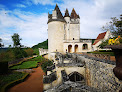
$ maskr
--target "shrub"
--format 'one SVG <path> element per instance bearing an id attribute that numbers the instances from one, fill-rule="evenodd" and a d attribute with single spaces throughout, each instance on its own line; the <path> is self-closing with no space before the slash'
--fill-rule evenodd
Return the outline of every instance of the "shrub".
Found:
<path id="1" fill-rule="evenodd" d="M 32 48 L 28 48 L 24 50 L 27 54 L 28 56 L 32 56 L 34 51 Z"/>
<path id="2" fill-rule="evenodd" d="M 8 71 L 8 62 L 0 62 L 0 73 L 7 73 Z"/>
<path id="3" fill-rule="evenodd" d="M 14 51 L 8 51 L 0 53 L 0 62 L 7 62 L 15 60 L 15 56 L 13 52 Z"/>
<path id="4" fill-rule="evenodd" d="M 48 71 L 47 70 L 47 66 L 49 66 L 53 65 L 53 62 L 49 60 L 45 60 L 47 61 L 43 62 L 41 66 L 44 72 Z"/>

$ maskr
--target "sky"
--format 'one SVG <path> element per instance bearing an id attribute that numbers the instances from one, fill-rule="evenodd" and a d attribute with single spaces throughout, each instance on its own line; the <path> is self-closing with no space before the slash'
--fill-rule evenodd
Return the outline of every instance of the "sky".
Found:
<path id="1" fill-rule="evenodd" d="M 71 14 L 72 9 L 74 8 L 77 14 L 79 14 L 80 18 L 80 38 L 90 38 L 95 39 L 98 35 L 99 33 L 103 32 L 102 27 L 103 26 L 108 22 L 109 22 L 111 17 L 115 17 L 119 18 L 119 17 L 122 13 L 122 0 L 0 0 L 0 38 L 2 38 L 2 43 L 4 43 L 4 46 L 7 47 L 10 45 L 14 45 L 13 44 L 11 37 L 14 33 L 18 33 L 22 39 L 21 42 L 22 45 L 26 46 L 31 47 L 48 39 L 48 35 L 47 31 L 48 27 L 47 23 L 48 17 L 48 11 L 51 15 L 52 14 L 52 10 L 54 10 L 56 4 L 58 4 L 59 7 L 63 15 L 64 15 L 66 8 L 69 10 L 69 14 Z"/>

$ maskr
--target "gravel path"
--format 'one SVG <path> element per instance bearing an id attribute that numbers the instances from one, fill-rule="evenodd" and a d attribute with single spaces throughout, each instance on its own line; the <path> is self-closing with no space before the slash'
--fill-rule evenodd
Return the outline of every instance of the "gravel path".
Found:
<path id="1" fill-rule="evenodd" d="M 16 85 L 8 90 L 8 92 L 43 92 L 43 75 L 45 75 L 45 74 L 41 68 L 41 67 L 36 68 L 32 69 L 36 72 L 30 73 L 30 75 L 25 81 L 21 83 Z"/>

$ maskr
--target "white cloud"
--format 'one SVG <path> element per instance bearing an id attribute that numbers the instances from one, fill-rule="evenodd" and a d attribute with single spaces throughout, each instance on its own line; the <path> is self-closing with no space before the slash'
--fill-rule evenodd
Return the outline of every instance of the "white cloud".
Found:
<path id="1" fill-rule="evenodd" d="M 35 4 L 35 5 L 39 4 L 46 5 L 54 5 L 55 4 L 54 0 L 27 0 L 22 2 L 26 3 L 24 4 L 30 5 Z"/>
<path id="2" fill-rule="evenodd" d="M 26 8 L 27 7 L 23 4 L 16 4 L 16 7 Z"/>
<path id="3" fill-rule="evenodd" d="M 41 15 L 34 14 L 30 12 L 20 11 L 22 10 L 16 10 L 16 9 L 12 11 L 3 9 L 5 6 L 0 5 L 0 8 L 2 8 L 2 10 L 0 10 L 0 36 L 3 40 L 3 43 L 7 46 L 11 44 L 12 44 L 11 35 L 13 35 L 13 33 L 18 33 L 23 40 L 21 41 L 23 45 L 28 46 L 32 46 L 47 39 L 48 38 L 47 29 L 47 13 L 45 14 L 39 14 Z M 101 27 L 107 23 L 105 22 L 109 22 L 111 17 L 119 17 L 120 14 L 122 14 L 122 0 L 62 0 L 65 2 L 60 4 L 59 3 L 59 8 L 60 8 L 63 14 L 64 14 L 65 9 L 68 8 L 69 12 L 71 13 L 72 8 L 75 8 L 76 12 L 80 15 L 80 30 L 81 38 L 96 38 L 99 33 L 102 32 Z M 48 4 L 54 5 L 54 0 L 26 0 L 26 5 L 27 3 L 31 5 L 32 3 L 37 4 L 47 5 Z M 49 8 L 48 10 L 50 10 Z"/>
<path id="4" fill-rule="evenodd" d="M 101 27 L 107 23 L 105 22 L 109 22 L 111 17 L 119 17 L 120 14 L 122 14 L 122 0 L 62 0 L 65 2 L 59 6 L 63 14 L 65 10 L 67 7 L 69 11 L 71 14 L 71 12 L 74 7 L 76 11 L 80 16 L 80 29 L 81 38 L 96 38 L 101 31 L 102 33 Z"/>
<path id="5" fill-rule="evenodd" d="M 0 28 L 1 28 L 0 32 L 0 36 L 3 40 L 3 44 L 4 42 L 5 46 L 7 46 L 11 44 L 12 44 L 11 36 L 15 33 L 18 33 L 23 40 L 20 42 L 26 46 L 33 46 L 33 45 L 38 43 L 47 39 L 47 14 L 36 15 L 29 12 L 28 13 L 27 11 L 25 16 L 25 12 L 19 10 L 9 11 L 2 10 L 1 12 L 0 10 L 0 26 L 1 24 Z"/>

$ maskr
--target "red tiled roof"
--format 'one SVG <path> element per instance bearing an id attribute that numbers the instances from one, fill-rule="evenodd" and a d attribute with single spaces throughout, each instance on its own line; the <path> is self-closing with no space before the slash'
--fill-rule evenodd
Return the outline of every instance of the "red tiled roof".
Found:
<path id="1" fill-rule="evenodd" d="M 106 33 L 105 31 L 104 33 L 100 33 L 97 38 L 97 41 L 99 39 L 103 39 Z"/>
<path id="2" fill-rule="evenodd" d="M 105 31 L 104 33 L 100 33 L 97 38 L 93 44 L 94 45 L 100 41 L 100 39 L 103 39 L 105 37 L 106 33 Z"/>
<path id="3" fill-rule="evenodd" d="M 92 44 L 94 45 L 100 41 L 101 40 L 94 40 L 96 41 Z"/>

